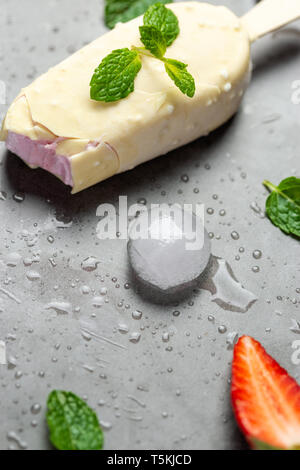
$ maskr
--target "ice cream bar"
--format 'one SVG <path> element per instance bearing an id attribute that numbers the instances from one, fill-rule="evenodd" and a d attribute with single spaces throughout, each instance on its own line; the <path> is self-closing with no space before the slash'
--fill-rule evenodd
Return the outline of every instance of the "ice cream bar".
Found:
<path id="1" fill-rule="evenodd" d="M 196 2 L 186 2 L 167 5 L 179 18 L 180 34 L 167 51 L 167 57 L 179 59 L 189 65 L 188 69 L 195 79 L 196 91 L 193 99 L 183 95 L 173 83 L 165 72 L 163 63 L 150 57 L 142 56 L 143 67 L 135 80 L 134 91 L 125 99 L 112 103 L 104 103 L 91 100 L 89 84 L 94 70 L 105 56 L 115 49 L 140 45 L 138 26 L 142 24 L 142 17 L 137 18 L 127 23 L 119 23 L 114 29 L 77 52 L 47 72 L 21 91 L 10 107 L 3 123 L 0 138 L 5 141 L 8 149 L 18 155 L 32 168 L 40 167 L 56 175 L 76 193 L 109 177 L 125 171 L 207 134 L 228 120 L 237 110 L 250 79 L 250 46 L 252 42 L 268 32 L 278 28 L 300 16 L 300 0 L 265 0 L 240 19 L 225 7 Z"/>

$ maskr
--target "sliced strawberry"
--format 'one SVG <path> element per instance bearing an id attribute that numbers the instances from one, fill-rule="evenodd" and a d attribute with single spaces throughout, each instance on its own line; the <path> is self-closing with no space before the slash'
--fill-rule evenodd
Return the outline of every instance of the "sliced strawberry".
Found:
<path id="1" fill-rule="evenodd" d="M 264 448 L 271 447 L 284 449 L 299 448 L 300 442 L 300 387 L 294 379 L 270 356 L 266 352 L 259 342 L 248 336 L 242 336 L 235 347 L 232 368 L 232 378 L 231 397 L 235 416 L 239 426 L 245 435 L 252 448 Z"/>

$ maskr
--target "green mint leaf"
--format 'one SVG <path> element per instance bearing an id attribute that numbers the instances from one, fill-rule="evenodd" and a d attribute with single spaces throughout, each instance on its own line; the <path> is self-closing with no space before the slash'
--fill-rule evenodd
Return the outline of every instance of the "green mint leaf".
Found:
<path id="1" fill-rule="evenodd" d="M 141 61 L 138 52 L 127 48 L 115 50 L 105 57 L 95 71 L 90 83 L 90 96 L 92 100 L 110 102 L 117 101 L 128 96 L 134 89 L 134 80 L 141 68 Z"/>
<path id="2" fill-rule="evenodd" d="M 193 97 L 195 93 L 195 84 L 194 79 L 191 74 L 187 70 L 187 65 L 183 63 L 173 59 L 165 59 L 165 69 L 169 76 L 174 82 L 177 87 L 185 94 L 189 97 Z"/>
<path id="3" fill-rule="evenodd" d="M 50 394 L 48 398 L 47 405 L 48 409 L 47 414 L 47 421 L 50 432 L 50 439 L 53 445 L 59 450 L 100 450 L 103 446 L 103 435 L 96 413 L 80 398 L 71 392 L 54 390 Z"/>
<path id="4" fill-rule="evenodd" d="M 143 14 L 152 4 L 157 3 L 157 0 L 106 0 L 105 5 L 105 23 L 108 28 L 112 29 L 116 23 L 121 22 L 126 22 Z M 172 3 L 174 0 L 160 0 L 161 3 Z"/>
<path id="5" fill-rule="evenodd" d="M 162 34 L 159 30 L 152 26 L 142 26 L 139 28 L 141 37 L 140 40 L 151 53 L 158 58 L 162 58 L 166 51 L 166 43 L 164 38 Z"/>
<path id="6" fill-rule="evenodd" d="M 266 212 L 272 223 L 281 229 L 285 233 L 300 237 L 300 178 L 290 177 L 281 181 L 281 182 L 277 187 L 268 181 L 264 181 L 263 183 L 268 189 L 272 191 L 266 202 Z"/>
<path id="7" fill-rule="evenodd" d="M 155 3 L 154 5 L 150 6 L 144 15 L 143 21 L 145 26 L 152 26 L 159 30 L 164 36 L 167 47 L 171 45 L 178 35 L 179 33 L 179 27 L 178 20 L 175 14 L 171 10 L 167 8 L 161 3 Z"/>

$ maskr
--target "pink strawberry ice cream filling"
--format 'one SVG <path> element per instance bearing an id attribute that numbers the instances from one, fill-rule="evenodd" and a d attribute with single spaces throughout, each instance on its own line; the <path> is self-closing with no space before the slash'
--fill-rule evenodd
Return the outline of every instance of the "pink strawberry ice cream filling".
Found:
<path id="1" fill-rule="evenodd" d="M 73 181 L 70 161 L 68 157 L 56 153 L 56 149 L 58 142 L 62 139 L 57 139 L 56 141 L 38 140 L 31 140 L 29 137 L 9 131 L 7 136 L 6 145 L 9 150 L 17 155 L 27 163 L 27 164 L 40 167 L 44 169 L 58 177 L 67 185 L 73 186 Z"/>

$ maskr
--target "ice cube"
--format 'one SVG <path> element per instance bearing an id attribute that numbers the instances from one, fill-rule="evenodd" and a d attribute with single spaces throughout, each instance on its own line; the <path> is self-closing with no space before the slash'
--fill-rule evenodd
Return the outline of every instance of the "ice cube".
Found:
<path id="1" fill-rule="evenodd" d="M 165 205 L 154 208 L 150 211 L 144 210 L 132 224 L 129 231 L 128 253 L 131 266 L 141 294 L 156 302 L 172 302 L 185 296 L 196 286 L 201 275 L 207 266 L 211 253 L 211 245 L 207 232 L 204 227 L 202 218 L 187 210 L 177 205 Z"/>

